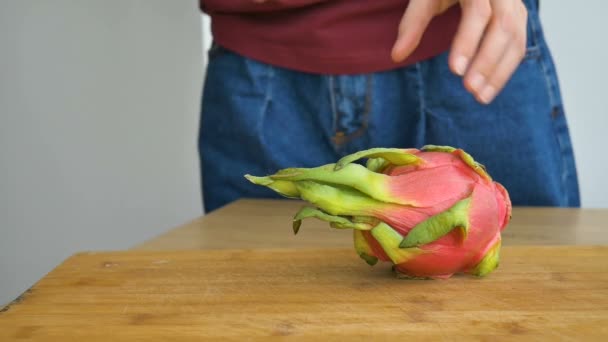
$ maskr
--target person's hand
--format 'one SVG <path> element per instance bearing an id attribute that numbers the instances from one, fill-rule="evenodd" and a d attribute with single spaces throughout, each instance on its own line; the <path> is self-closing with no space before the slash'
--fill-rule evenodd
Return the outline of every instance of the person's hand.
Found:
<path id="1" fill-rule="evenodd" d="M 521 0 L 410 0 L 399 26 L 397 39 L 392 50 L 392 59 L 396 62 L 402 61 L 414 51 L 432 18 L 459 2 L 462 10 L 462 18 L 451 48 L 449 59 L 449 66 L 454 73 L 464 77 L 465 87 L 475 96 L 478 101 L 486 104 L 492 101 L 511 76 L 525 55 L 526 39 L 527 10 Z"/>

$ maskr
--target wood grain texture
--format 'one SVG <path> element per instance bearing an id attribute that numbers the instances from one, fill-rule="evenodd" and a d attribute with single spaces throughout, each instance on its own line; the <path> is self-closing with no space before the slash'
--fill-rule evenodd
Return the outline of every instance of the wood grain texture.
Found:
<path id="1" fill-rule="evenodd" d="M 164 252 L 134 252 L 82 253 L 70 258 L 40 281 L 17 301 L 0 313 L 0 341 L 24 340 L 31 341 L 184 341 L 206 339 L 247 339 L 290 338 L 306 340 L 382 339 L 451 340 L 582 340 L 608 341 L 608 247 L 538 247 L 504 247 L 500 269 L 485 278 L 459 276 L 440 281 L 400 280 L 394 278 L 387 263 L 370 268 L 349 249 L 273 249 Z"/>
<path id="2" fill-rule="evenodd" d="M 135 249 L 145 250 L 263 248 L 287 247 L 292 248 L 346 247 L 352 246 L 352 233 L 329 228 L 327 223 L 319 220 L 311 219 L 304 221 L 298 236 L 293 236 L 291 226 L 292 217 L 304 203 L 299 201 L 287 200 L 240 200 L 139 245 Z M 582 245 L 595 244 L 608 245 L 608 209 L 540 208 L 519 207 L 513 209 L 513 219 L 503 234 L 503 245 Z"/>

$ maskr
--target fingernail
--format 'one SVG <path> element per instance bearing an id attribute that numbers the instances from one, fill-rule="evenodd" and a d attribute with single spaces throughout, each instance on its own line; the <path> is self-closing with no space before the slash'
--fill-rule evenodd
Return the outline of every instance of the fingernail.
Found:
<path id="1" fill-rule="evenodd" d="M 471 77 L 470 82 L 470 86 L 474 92 L 479 92 L 483 86 L 485 82 L 485 79 L 483 75 L 477 72 L 475 72 Z"/>
<path id="2" fill-rule="evenodd" d="M 482 102 L 486 104 L 490 103 L 494 98 L 496 92 L 495 88 L 491 85 L 486 85 L 481 91 L 479 94 L 479 97 Z"/>
<path id="3" fill-rule="evenodd" d="M 468 60 L 466 57 L 462 56 L 457 56 L 454 62 L 454 67 L 455 71 L 458 75 L 463 76 L 468 66 Z"/>

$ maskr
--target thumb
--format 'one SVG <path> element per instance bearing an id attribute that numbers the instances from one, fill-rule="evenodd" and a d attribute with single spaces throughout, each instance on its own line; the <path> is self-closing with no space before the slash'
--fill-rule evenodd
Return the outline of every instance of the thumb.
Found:
<path id="1" fill-rule="evenodd" d="M 393 46 L 391 53 L 392 60 L 395 62 L 400 62 L 406 59 L 417 47 L 427 27 L 432 19 L 436 14 L 438 10 L 437 1 L 421 0 L 410 0 L 406 10 L 401 20 L 399 25 L 397 38 Z"/>

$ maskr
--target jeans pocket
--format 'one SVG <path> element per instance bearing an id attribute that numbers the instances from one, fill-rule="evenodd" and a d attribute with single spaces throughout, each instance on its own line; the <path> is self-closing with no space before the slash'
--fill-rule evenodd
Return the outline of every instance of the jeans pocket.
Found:
<path id="1" fill-rule="evenodd" d="M 538 0 L 523 0 L 524 5 L 525 5 L 528 12 L 527 27 L 527 32 L 526 51 L 523 60 L 536 59 L 540 58 L 542 54 L 542 50 L 541 45 L 543 41 L 541 26 L 538 11 Z"/>
<path id="2" fill-rule="evenodd" d="M 553 127 L 555 133 L 556 143 L 559 149 L 559 153 L 561 157 L 561 179 L 563 190 L 562 206 L 575 207 L 580 207 L 580 197 L 577 172 L 574 154 L 568 126 L 565 113 L 562 104 L 554 107 L 551 114 Z"/>

